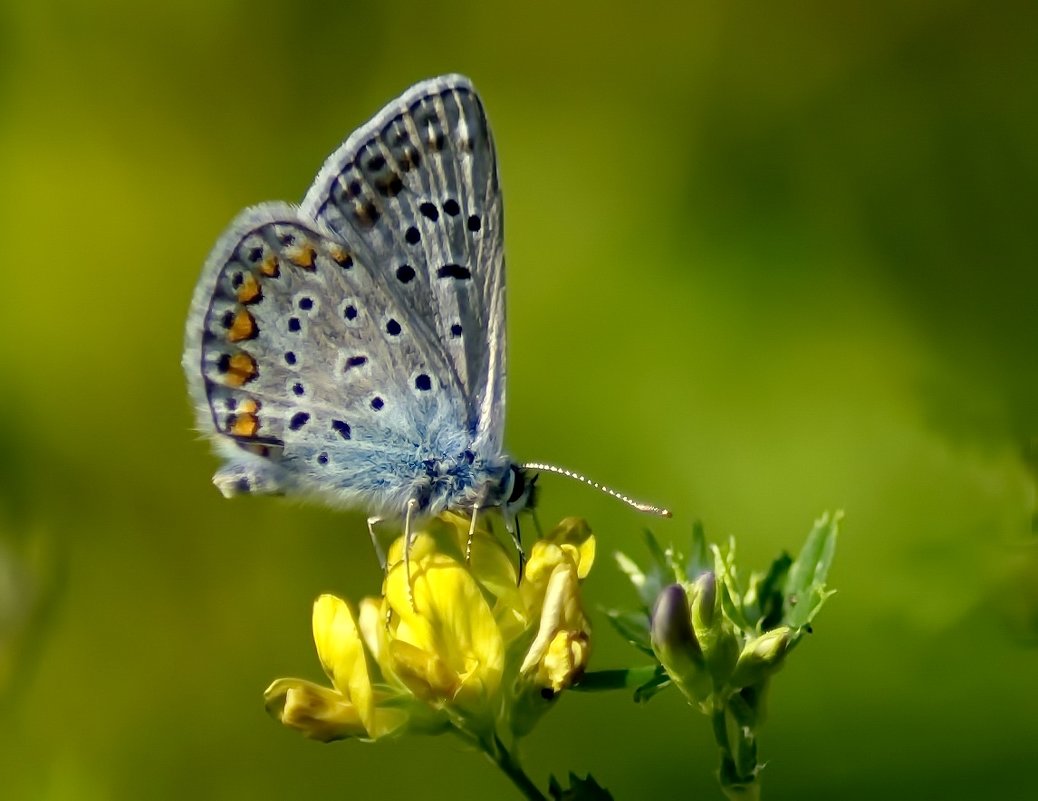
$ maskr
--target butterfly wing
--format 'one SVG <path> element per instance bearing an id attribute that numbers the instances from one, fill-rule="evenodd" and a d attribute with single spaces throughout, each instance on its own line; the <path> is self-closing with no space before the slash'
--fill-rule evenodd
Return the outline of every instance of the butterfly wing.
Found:
<path id="1" fill-rule="evenodd" d="M 463 430 L 467 419 L 455 400 L 462 393 L 440 348 L 415 326 L 402 299 L 387 289 L 383 274 L 361 242 L 356 245 L 289 204 L 269 203 L 244 211 L 216 243 L 196 288 L 189 317 L 183 362 L 201 429 L 212 435 L 228 462 L 213 479 L 223 491 L 316 492 L 331 500 L 394 514 L 401 510 L 423 475 L 419 455 L 424 448 L 443 446 L 429 439 Z"/>
<path id="2" fill-rule="evenodd" d="M 409 310 L 412 323 L 441 348 L 444 358 L 462 390 L 466 416 L 466 430 L 474 449 L 493 459 L 501 454 L 504 421 L 506 353 L 503 213 L 494 145 L 481 101 L 468 79 L 452 74 L 416 84 L 355 132 L 327 159 L 301 205 L 303 215 L 314 218 L 355 245 L 365 261 L 379 270 L 391 298 Z"/>

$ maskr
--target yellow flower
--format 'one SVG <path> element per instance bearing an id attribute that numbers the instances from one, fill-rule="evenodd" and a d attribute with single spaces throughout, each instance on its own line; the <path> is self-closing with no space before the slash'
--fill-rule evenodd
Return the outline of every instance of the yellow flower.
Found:
<path id="1" fill-rule="evenodd" d="M 299 731 L 308 737 L 324 741 L 353 737 L 377 739 L 400 727 L 407 718 L 399 709 L 377 707 L 361 639 L 353 616 L 346 602 L 332 595 L 321 595 L 314 604 L 312 621 L 314 638 L 320 660 L 334 687 L 329 689 L 301 679 L 278 679 L 264 692 L 268 711 L 286 725 Z"/>
<path id="2" fill-rule="evenodd" d="M 513 552 L 481 528 L 476 530 L 469 563 L 465 559 L 469 520 L 448 513 L 432 521 L 413 537 L 409 577 L 403 560 L 403 538 L 392 544 L 382 598 L 367 598 L 360 603 L 359 628 L 344 601 L 325 595 L 315 605 L 314 628 L 319 657 L 334 686 L 332 690 L 298 680 L 280 679 L 267 691 L 268 705 L 285 724 L 323 741 L 349 736 L 375 739 L 395 731 L 440 732 L 447 724 L 476 741 L 487 741 L 501 725 L 518 734 L 525 733 L 548 707 L 552 699 L 582 676 L 590 650 L 590 626 L 581 606 L 580 584 L 594 561 L 595 540 L 585 522 L 569 518 L 533 545 L 525 576 L 518 582 Z M 366 655 L 378 666 L 383 684 L 372 685 Z"/>

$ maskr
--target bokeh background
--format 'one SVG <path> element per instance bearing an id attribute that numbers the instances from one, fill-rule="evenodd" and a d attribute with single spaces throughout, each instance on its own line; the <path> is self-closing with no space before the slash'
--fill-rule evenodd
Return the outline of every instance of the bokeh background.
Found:
<path id="1" fill-rule="evenodd" d="M 509 443 L 519 458 L 554 460 L 676 509 L 673 521 L 652 522 L 580 487 L 544 478 L 542 521 L 580 513 L 594 524 L 603 551 L 640 552 L 642 527 L 682 541 L 698 517 L 714 537 L 737 535 L 744 565 L 762 567 L 783 548 L 796 548 L 820 511 L 841 507 L 848 513 L 831 581 L 839 590 L 777 682 L 762 743 L 767 798 L 1034 798 L 1038 792 L 1038 544 L 1034 528 L 1038 443 L 1038 15 L 1028 2 L 656 3 L 360 3 L 5 0 L 0 6 L 0 366 L 0 796 L 6 799 L 512 798 L 513 790 L 486 761 L 446 738 L 325 745 L 305 741 L 266 718 L 260 693 L 274 676 L 320 676 L 309 633 L 309 604 L 323 590 L 355 598 L 376 590 L 380 576 L 361 517 L 269 498 L 224 501 L 208 481 L 217 463 L 194 433 L 179 362 L 185 312 L 198 271 L 216 237 L 240 207 L 266 199 L 300 199 L 323 159 L 345 135 L 415 80 L 446 71 L 469 73 L 482 92 L 496 135 L 506 200 L 510 314 Z M 708 723 L 671 692 L 638 707 L 625 695 L 568 695 L 527 742 L 528 769 L 543 785 L 549 772 L 590 771 L 619 798 L 718 798 Z M 610 560 L 602 559 L 586 586 L 589 603 L 612 607 L 635 602 Z M 599 614 L 594 667 L 616 667 L 639 662 Z"/>

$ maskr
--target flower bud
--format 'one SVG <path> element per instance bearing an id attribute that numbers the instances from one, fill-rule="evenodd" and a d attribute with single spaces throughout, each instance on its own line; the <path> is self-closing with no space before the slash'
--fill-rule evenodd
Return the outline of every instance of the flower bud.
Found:
<path id="1" fill-rule="evenodd" d="M 686 696 L 693 700 L 703 701 L 710 691 L 709 677 L 705 672 L 704 654 L 692 627 L 687 594 L 683 585 L 675 583 L 665 587 L 657 598 L 651 621 L 651 640 L 654 652 L 667 673 Z"/>
<path id="2" fill-rule="evenodd" d="M 734 687 L 739 688 L 756 684 L 774 673 L 781 666 L 791 640 L 792 630 L 787 626 L 783 626 L 764 633 L 747 643 L 739 656 L 731 682 Z"/>
<path id="3" fill-rule="evenodd" d="M 719 611 L 719 597 L 716 591 L 716 578 L 713 571 L 707 571 L 700 575 L 693 586 L 694 594 L 692 605 L 692 621 L 694 629 L 699 636 L 708 632 L 715 618 L 715 612 Z"/>

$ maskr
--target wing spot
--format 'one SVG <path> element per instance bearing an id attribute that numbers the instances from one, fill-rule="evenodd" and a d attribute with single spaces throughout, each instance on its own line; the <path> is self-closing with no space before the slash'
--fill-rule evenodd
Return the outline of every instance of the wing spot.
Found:
<path id="1" fill-rule="evenodd" d="M 385 158 L 381 155 L 377 155 L 368 160 L 367 166 L 370 171 L 376 172 L 382 170 L 386 164 Z"/>
<path id="2" fill-rule="evenodd" d="M 278 236 L 278 238 L 281 244 L 285 246 L 291 246 L 295 241 L 295 236 L 289 233 Z"/>
<path id="3" fill-rule="evenodd" d="M 238 342 L 253 339 L 258 335 L 259 331 L 254 318 L 246 309 L 241 309 L 234 315 L 228 328 L 228 340 L 232 342 Z M 227 321 L 227 315 L 224 316 L 225 325 Z"/>
<path id="4" fill-rule="evenodd" d="M 471 272 L 468 268 L 455 264 L 448 264 L 441 267 L 436 271 L 439 278 L 451 278 L 459 280 L 467 280 L 471 278 Z"/>
<path id="5" fill-rule="evenodd" d="M 481 221 L 478 215 L 473 214 L 468 217 L 467 223 L 467 227 L 470 232 L 478 232 L 481 228 Z"/>
<path id="6" fill-rule="evenodd" d="M 404 264 L 397 268 L 396 273 L 396 277 L 401 283 L 406 284 L 413 280 L 416 274 L 414 269 L 410 265 Z"/>
<path id="7" fill-rule="evenodd" d="M 249 260 L 254 263 L 258 261 L 262 258 L 263 252 L 263 248 L 258 246 L 250 249 L 249 254 Z"/>
<path id="8" fill-rule="evenodd" d="M 318 463 L 322 465 L 327 465 L 329 458 L 327 452 L 321 452 L 317 458 Z"/>
<path id="9" fill-rule="evenodd" d="M 417 376 L 415 383 L 415 388 L 421 391 L 427 391 L 431 390 L 432 386 L 430 377 L 424 373 Z"/>
<path id="10" fill-rule="evenodd" d="M 297 412 L 290 418 L 289 428 L 293 431 L 298 431 L 309 421 L 310 417 L 309 413 L 305 412 Z"/>
<path id="11" fill-rule="evenodd" d="M 302 310 L 307 311 L 313 309 L 313 299 L 309 297 L 304 297 L 298 301 L 298 307 Z"/>
<path id="12" fill-rule="evenodd" d="M 430 202 L 425 202 L 420 204 L 419 209 L 422 215 L 433 222 L 438 221 L 439 213 L 435 205 Z"/>
<path id="13" fill-rule="evenodd" d="M 444 212 L 451 216 L 457 216 L 460 212 L 460 207 L 457 201 L 453 198 L 449 198 L 443 203 Z"/>
<path id="14" fill-rule="evenodd" d="M 358 315 L 358 312 L 355 306 L 351 305 L 347 305 L 344 311 L 344 318 L 349 321 L 356 319 Z"/>
<path id="15" fill-rule="evenodd" d="M 293 393 L 297 396 L 301 396 L 305 394 L 305 389 L 302 384 L 297 382 L 293 385 L 292 389 Z"/>
<path id="16" fill-rule="evenodd" d="M 457 338 L 462 335 L 463 329 L 460 323 L 456 323 L 451 326 L 450 331 L 452 337 Z"/>
<path id="17" fill-rule="evenodd" d="M 295 353 L 291 351 L 284 352 L 284 359 L 287 364 L 291 365 L 295 365 L 297 361 L 297 358 Z"/>
<path id="18" fill-rule="evenodd" d="M 371 400 L 371 404 L 372 409 L 376 411 L 380 411 L 384 406 L 384 400 L 380 397 L 376 396 Z"/>
<path id="19" fill-rule="evenodd" d="M 301 323 L 299 318 L 294 317 L 289 319 L 288 326 L 288 330 L 291 332 L 299 332 L 301 328 Z"/>
<path id="20" fill-rule="evenodd" d="M 396 320 L 391 318 L 386 325 L 386 330 L 389 335 L 394 336 L 398 336 L 401 332 L 401 325 Z"/>
<path id="21" fill-rule="evenodd" d="M 335 246 L 330 249 L 330 254 L 333 260 L 341 267 L 347 270 L 352 268 L 353 264 L 353 260 L 351 254 L 341 247 Z"/>
<path id="22" fill-rule="evenodd" d="M 246 273 L 242 278 L 237 287 L 237 300 L 243 304 L 250 304 L 259 302 L 262 298 L 262 291 L 259 283 L 255 276 L 251 273 Z M 238 273 L 235 277 L 235 280 L 242 274 Z"/>
<path id="23" fill-rule="evenodd" d="M 367 356 L 353 356 L 347 358 L 345 364 L 344 371 L 353 368 L 362 366 L 367 363 Z"/>
<path id="24" fill-rule="evenodd" d="M 421 239 L 421 235 L 419 231 L 415 226 L 410 226 L 405 233 L 405 239 L 409 244 L 414 245 L 418 243 Z"/>
<path id="25" fill-rule="evenodd" d="M 331 425 L 333 430 L 337 432 L 344 440 L 351 440 L 351 428 L 345 421 L 339 420 L 333 420 Z"/>

